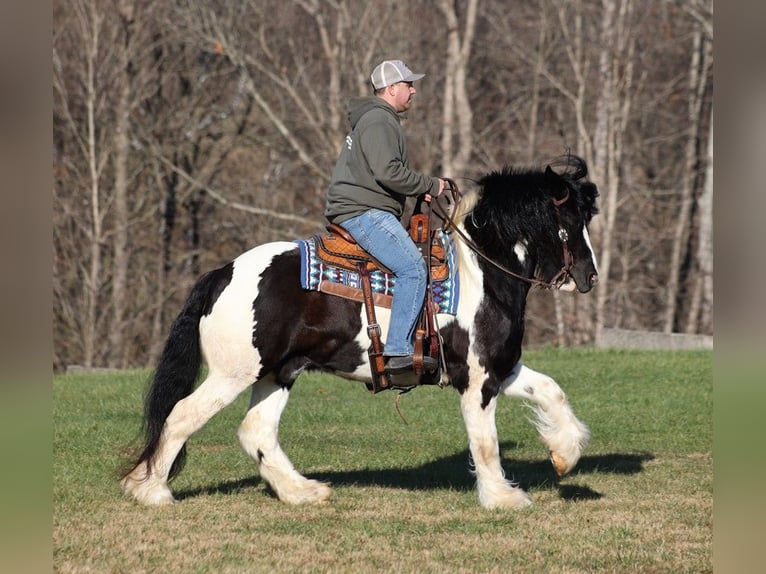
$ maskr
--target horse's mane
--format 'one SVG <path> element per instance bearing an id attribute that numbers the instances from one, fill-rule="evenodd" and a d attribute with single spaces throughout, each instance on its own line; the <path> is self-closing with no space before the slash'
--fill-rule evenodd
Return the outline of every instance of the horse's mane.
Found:
<path id="1" fill-rule="evenodd" d="M 488 173 L 476 182 L 476 188 L 466 193 L 457 209 L 454 219 L 468 229 L 474 240 L 491 250 L 506 248 L 523 237 L 532 237 L 539 234 L 541 230 L 550 228 L 551 238 L 556 232 L 556 227 L 550 224 L 550 201 L 553 193 L 564 186 L 570 190 L 570 197 L 579 212 L 588 220 L 597 212 L 595 201 L 598 194 L 596 186 L 586 180 L 588 173 L 587 165 L 583 159 L 573 155 L 564 155 L 547 164 L 560 178 L 552 180 L 546 168 L 506 166 L 499 170 Z"/>

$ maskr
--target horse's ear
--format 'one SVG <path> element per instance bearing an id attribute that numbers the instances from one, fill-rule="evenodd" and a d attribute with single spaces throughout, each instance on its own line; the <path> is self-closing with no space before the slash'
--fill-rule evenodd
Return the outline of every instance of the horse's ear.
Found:
<path id="1" fill-rule="evenodd" d="M 544 175 L 549 185 L 553 196 L 557 199 L 561 199 L 567 195 L 567 188 L 561 176 L 552 169 L 550 165 L 546 165 Z"/>
<path id="2" fill-rule="evenodd" d="M 545 179 L 549 186 L 555 191 L 559 190 L 562 186 L 562 181 L 561 176 L 552 169 L 550 165 L 547 165 L 544 172 Z"/>
<path id="3" fill-rule="evenodd" d="M 547 165 L 545 169 L 545 173 L 546 177 L 550 178 L 552 176 L 556 176 L 556 174 L 552 169 L 550 165 Z"/>

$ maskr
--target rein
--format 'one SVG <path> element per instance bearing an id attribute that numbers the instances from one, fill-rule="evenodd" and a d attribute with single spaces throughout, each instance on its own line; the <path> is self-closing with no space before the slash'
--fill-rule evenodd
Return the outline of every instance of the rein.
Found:
<path id="1" fill-rule="evenodd" d="M 567 278 L 571 277 L 570 270 L 574 263 L 574 258 L 568 244 L 568 233 L 561 223 L 559 207 L 569 199 L 569 189 L 562 199 L 552 199 L 559 227 L 558 236 L 562 243 L 564 264 L 559 271 L 549 283 L 535 277 L 527 277 L 518 274 L 486 255 L 466 233 L 460 229 L 450 214 L 449 210 L 445 210 L 435 201 L 431 208 L 447 225 L 447 229 L 452 228 L 468 248 L 487 262 L 508 275 L 542 289 L 550 289 L 555 288 L 566 282 Z M 456 212 L 462 199 L 462 195 L 455 181 L 445 177 Z"/>

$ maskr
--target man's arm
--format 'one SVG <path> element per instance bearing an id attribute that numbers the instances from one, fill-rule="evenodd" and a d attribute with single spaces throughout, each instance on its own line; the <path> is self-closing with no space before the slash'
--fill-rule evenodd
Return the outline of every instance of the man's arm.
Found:
<path id="1" fill-rule="evenodd" d="M 400 194 L 410 196 L 418 196 L 424 194 L 439 194 L 443 186 L 439 179 L 415 171 L 406 166 L 402 155 L 399 132 L 396 126 L 389 125 L 384 122 L 376 122 L 366 127 L 362 134 L 360 142 L 366 158 L 376 180 L 383 187 Z"/>

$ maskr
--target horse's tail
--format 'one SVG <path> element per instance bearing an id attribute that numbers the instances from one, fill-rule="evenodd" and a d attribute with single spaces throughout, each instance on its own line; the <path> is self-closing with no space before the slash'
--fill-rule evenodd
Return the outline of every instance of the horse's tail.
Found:
<path id="1" fill-rule="evenodd" d="M 202 361 L 199 333 L 199 323 L 202 316 L 209 313 L 215 300 L 231 278 L 231 265 L 205 274 L 195 283 L 183 308 L 175 320 L 171 328 L 159 361 L 154 371 L 151 383 L 147 390 L 144 401 L 143 433 L 144 437 L 143 448 L 135 461 L 122 474 L 126 476 L 145 462 L 149 473 L 160 441 L 165 422 L 176 403 L 191 394 L 198 377 Z M 186 457 L 186 444 L 179 451 L 170 469 L 169 480 L 177 475 L 183 468 Z"/>

